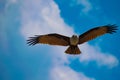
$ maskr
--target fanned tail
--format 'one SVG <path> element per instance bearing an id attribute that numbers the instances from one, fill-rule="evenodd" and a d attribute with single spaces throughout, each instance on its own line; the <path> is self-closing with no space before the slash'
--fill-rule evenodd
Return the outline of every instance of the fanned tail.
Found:
<path id="1" fill-rule="evenodd" d="M 68 54 L 72 54 L 76 55 L 81 53 L 80 48 L 79 50 L 78 46 L 74 46 L 70 45 L 66 51 L 64 52 Z"/>

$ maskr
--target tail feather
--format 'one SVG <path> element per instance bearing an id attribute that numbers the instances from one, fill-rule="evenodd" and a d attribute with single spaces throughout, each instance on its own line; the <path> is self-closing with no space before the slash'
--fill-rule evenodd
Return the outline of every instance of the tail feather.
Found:
<path id="1" fill-rule="evenodd" d="M 76 54 L 74 55 L 79 54 L 81 53 L 81 52 L 79 48 L 77 47 L 79 46 L 69 46 L 67 50 L 66 49 L 65 53 L 70 54 Z"/>

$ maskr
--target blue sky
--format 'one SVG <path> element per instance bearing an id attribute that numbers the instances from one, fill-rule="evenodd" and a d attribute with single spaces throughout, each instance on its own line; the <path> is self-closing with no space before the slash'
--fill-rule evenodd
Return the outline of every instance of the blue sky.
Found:
<path id="1" fill-rule="evenodd" d="M 82 54 L 76 56 L 68 55 L 64 53 L 67 47 L 57 46 L 41 45 L 29 46 L 25 43 L 29 36 L 30 37 L 36 35 L 46 34 L 51 33 L 59 33 L 67 36 L 71 36 L 73 34 L 81 34 L 86 31 L 94 27 L 100 26 L 108 24 L 116 24 L 120 27 L 120 18 L 119 14 L 120 14 L 119 5 L 120 1 L 116 0 L 64 0 L 0 0 L 0 80 L 120 80 L 120 63 L 119 65 L 120 57 L 120 42 L 119 44 L 120 38 L 120 28 L 116 33 L 111 35 L 107 34 L 91 41 L 85 43 L 79 46 L 82 52 Z"/>

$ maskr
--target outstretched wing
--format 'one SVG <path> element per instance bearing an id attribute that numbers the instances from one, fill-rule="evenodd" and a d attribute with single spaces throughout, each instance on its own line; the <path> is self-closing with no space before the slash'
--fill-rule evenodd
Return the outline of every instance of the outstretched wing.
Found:
<path id="1" fill-rule="evenodd" d="M 71 43 L 69 42 L 70 40 L 69 41 L 70 38 L 59 34 L 53 33 L 54 34 L 40 35 L 33 37 L 29 37 L 31 38 L 27 40 L 27 44 L 32 45 L 34 45 L 40 43 L 45 44 L 54 45 L 67 46 Z"/>
<path id="2" fill-rule="evenodd" d="M 117 28 L 117 26 L 115 25 L 109 25 L 111 24 L 99 27 L 94 28 L 86 32 L 79 36 L 79 44 L 81 44 L 88 41 L 93 39 L 106 33 L 108 33 L 112 34 L 112 33 L 116 32 Z"/>

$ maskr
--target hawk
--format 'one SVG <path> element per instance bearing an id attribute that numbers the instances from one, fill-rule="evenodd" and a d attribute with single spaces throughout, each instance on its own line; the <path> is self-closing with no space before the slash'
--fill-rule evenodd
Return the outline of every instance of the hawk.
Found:
<path id="1" fill-rule="evenodd" d="M 91 29 L 84 33 L 78 36 L 76 35 L 72 35 L 72 37 L 68 37 L 60 34 L 55 33 L 43 35 L 36 35 L 35 37 L 31 37 L 27 40 L 27 44 L 32 45 L 38 44 L 39 43 L 53 45 L 64 46 L 68 46 L 67 51 L 66 49 L 65 53 L 70 54 L 80 54 L 81 52 L 79 48 L 78 49 L 78 45 L 83 44 L 83 43 L 93 39 L 97 37 L 105 34 L 108 33 L 112 34 L 112 33 L 116 32 L 117 28 L 117 26 L 115 25 L 107 24 L 109 25 L 99 26 L 101 27 L 96 27 L 92 29 Z"/>

